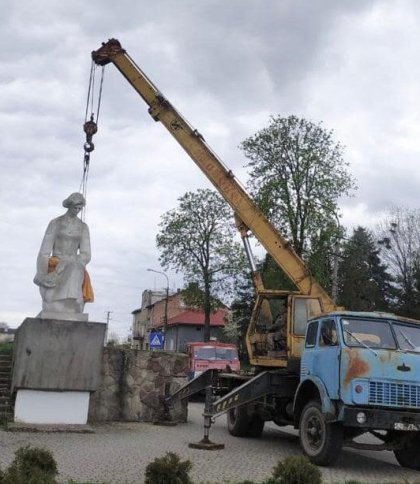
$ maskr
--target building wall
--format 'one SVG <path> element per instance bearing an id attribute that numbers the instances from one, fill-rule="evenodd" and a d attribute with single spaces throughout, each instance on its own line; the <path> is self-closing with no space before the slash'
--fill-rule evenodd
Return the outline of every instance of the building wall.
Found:
<path id="1" fill-rule="evenodd" d="M 147 337 L 148 333 L 148 329 L 150 325 L 150 308 L 144 308 L 143 310 L 137 311 L 133 313 L 133 325 L 132 329 L 133 335 L 133 346 L 134 348 L 143 350 L 148 349 L 148 339 Z"/>
<path id="2" fill-rule="evenodd" d="M 186 342 L 199 341 L 203 341 L 204 321 L 204 312 L 200 311 L 194 311 L 199 317 L 194 319 L 194 323 L 202 322 L 202 324 L 191 324 L 183 324 L 182 318 L 185 312 L 191 310 L 184 304 L 182 291 L 178 291 L 176 294 L 169 295 L 167 303 L 167 316 L 170 323 L 166 329 L 166 350 L 185 351 Z M 133 347 L 138 349 L 145 350 L 149 349 L 148 345 L 149 341 L 150 330 L 154 328 L 162 329 L 165 318 L 166 291 L 155 292 L 148 290 L 143 292 L 141 310 L 133 311 L 133 337 L 142 336 L 142 339 L 134 339 Z M 212 319 L 212 324 L 210 327 L 210 336 L 222 341 L 223 337 L 222 326 L 213 326 L 216 320 Z M 175 318 L 180 315 L 179 321 Z M 227 312 L 227 308 L 221 311 Z M 220 323 L 220 315 L 218 318 Z M 174 318 L 176 322 L 174 325 Z"/>
<path id="3" fill-rule="evenodd" d="M 166 337 L 166 350 L 174 350 L 178 352 L 186 352 L 186 343 L 189 342 L 203 341 L 204 326 L 184 325 L 168 326 Z M 223 340 L 223 331 L 221 327 L 210 327 L 210 338 L 216 338 L 218 341 Z"/>
<path id="4" fill-rule="evenodd" d="M 133 321 L 132 325 L 133 341 L 133 348 L 144 350 L 148 350 L 148 336 L 151 323 L 153 317 L 154 305 L 158 302 L 166 298 L 166 291 L 159 291 L 145 290 L 142 294 L 142 302 L 141 309 L 133 312 Z"/>
<path id="5" fill-rule="evenodd" d="M 182 299 L 182 292 L 177 293 L 169 296 L 168 301 L 168 306 L 167 310 L 168 316 L 168 320 L 174 317 L 183 312 L 187 309 Z M 153 309 L 151 316 L 151 322 L 154 327 L 159 326 L 164 323 L 165 311 L 165 299 L 162 299 L 154 304 Z"/>
<path id="6" fill-rule="evenodd" d="M 157 302 L 166 298 L 166 290 L 156 291 L 149 290 L 145 290 L 142 294 L 142 303 L 141 307 L 142 309 L 153 305 Z"/>

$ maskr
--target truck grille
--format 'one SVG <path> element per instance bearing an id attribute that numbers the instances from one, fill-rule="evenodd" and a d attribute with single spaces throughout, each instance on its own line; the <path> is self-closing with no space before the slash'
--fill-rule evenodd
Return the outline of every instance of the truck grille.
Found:
<path id="1" fill-rule="evenodd" d="M 420 385 L 385 382 L 372 381 L 369 384 L 369 404 L 378 405 L 403 407 L 416 408 L 420 408 Z"/>

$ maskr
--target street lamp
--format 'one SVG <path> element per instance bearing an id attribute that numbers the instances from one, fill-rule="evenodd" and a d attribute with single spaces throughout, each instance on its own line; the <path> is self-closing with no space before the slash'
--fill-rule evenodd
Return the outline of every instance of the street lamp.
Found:
<path id="1" fill-rule="evenodd" d="M 331 296 L 335 306 L 337 302 L 338 292 L 338 270 L 339 266 L 340 246 L 340 239 L 344 237 L 342 237 L 342 229 L 338 215 L 334 213 L 336 219 L 337 227 L 337 236 L 334 244 L 333 263 L 332 277 Z"/>
<path id="2" fill-rule="evenodd" d="M 164 311 L 163 331 L 164 337 L 164 349 L 166 349 L 166 334 L 168 318 L 168 307 L 169 287 L 169 279 L 166 273 L 152 269 L 148 268 L 147 271 L 154 272 L 163 275 L 166 279 L 166 293 Z"/>

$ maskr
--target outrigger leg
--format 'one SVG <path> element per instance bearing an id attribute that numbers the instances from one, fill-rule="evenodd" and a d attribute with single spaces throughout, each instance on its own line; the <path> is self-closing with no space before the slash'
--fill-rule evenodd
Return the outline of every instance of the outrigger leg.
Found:
<path id="1" fill-rule="evenodd" d="M 207 386 L 205 389 L 205 404 L 203 416 L 204 418 L 204 434 L 203 438 L 200 442 L 194 443 L 190 443 L 189 446 L 190 448 L 206 450 L 217 450 L 224 449 L 225 445 L 211 442 L 209 438 L 209 432 L 211 425 L 213 422 L 213 415 L 211 411 L 213 397 L 212 386 Z"/>
<path id="2" fill-rule="evenodd" d="M 164 420 L 170 420 L 169 411 L 175 401 L 185 399 L 192 395 L 201 391 L 205 390 L 205 403 L 203 416 L 204 418 L 204 437 L 199 443 L 189 443 L 190 448 L 209 450 L 216 450 L 224 448 L 224 444 L 217 444 L 210 441 L 209 436 L 209 432 L 213 419 L 212 409 L 213 399 L 213 388 L 216 384 L 218 375 L 220 371 L 212 369 L 204 372 L 189 382 L 173 394 L 171 395 L 167 395 L 164 400 L 165 416 Z"/>

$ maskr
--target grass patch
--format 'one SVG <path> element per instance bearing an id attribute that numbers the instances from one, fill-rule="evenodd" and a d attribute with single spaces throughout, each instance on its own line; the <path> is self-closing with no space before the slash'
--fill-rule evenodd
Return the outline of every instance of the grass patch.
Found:
<path id="1" fill-rule="evenodd" d="M 14 343 L 13 341 L 8 341 L 6 342 L 0 342 L 0 351 L 6 353 L 13 353 Z"/>

